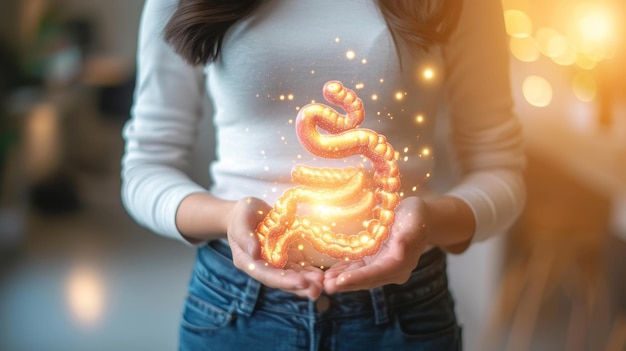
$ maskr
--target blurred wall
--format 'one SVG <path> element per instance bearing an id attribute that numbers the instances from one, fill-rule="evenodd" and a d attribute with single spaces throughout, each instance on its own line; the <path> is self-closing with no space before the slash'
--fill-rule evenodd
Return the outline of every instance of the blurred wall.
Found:
<path id="1" fill-rule="evenodd" d="M 19 41 L 20 20 L 24 17 L 24 9 L 28 7 L 47 7 L 65 19 L 78 17 L 92 19 L 96 26 L 96 34 L 100 52 L 108 54 L 117 55 L 133 59 L 136 49 L 138 24 L 144 0 L 110 0 L 106 1 L 96 0 L 1 0 L 0 5 L 0 39 L 16 45 Z"/>
<path id="2" fill-rule="evenodd" d="M 119 56 L 124 59 L 130 59 L 134 60 L 137 42 L 137 35 L 138 25 L 144 0 L 110 0 L 106 1 L 98 0 L 57 0 L 58 5 L 63 11 L 63 17 L 81 17 L 93 19 L 96 26 L 96 34 L 99 52 L 108 55 Z"/>
<path id="3" fill-rule="evenodd" d="M 0 3 L 0 41 L 5 42 L 12 44 L 15 44 L 16 38 L 15 32 L 17 27 L 17 16 L 14 15 L 18 13 L 19 1 L 17 0 L 2 0 Z"/>

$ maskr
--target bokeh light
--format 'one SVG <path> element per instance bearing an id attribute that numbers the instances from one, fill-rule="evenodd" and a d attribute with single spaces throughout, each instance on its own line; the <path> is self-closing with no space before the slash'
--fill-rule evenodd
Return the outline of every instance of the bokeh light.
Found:
<path id="1" fill-rule="evenodd" d="M 546 56 L 551 57 L 557 56 L 564 51 L 565 44 L 566 40 L 562 34 L 556 30 L 552 28 L 546 27 L 542 27 L 537 31 L 536 36 L 537 41 L 540 52 Z"/>
<path id="2" fill-rule="evenodd" d="M 524 12 L 520 10 L 514 9 L 505 10 L 504 15 L 506 30 L 508 34 L 512 37 L 517 38 L 523 38 L 531 36 L 533 29 L 533 24 L 531 18 Z"/>
<path id="3" fill-rule="evenodd" d="M 101 319 L 104 308 L 104 284 L 99 274 L 91 267 L 84 265 L 79 265 L 70 272 L 67 282 L 67 297 L 69 306 L 73 316 L 80 325 L 86 326 L 93 325 Z"/>
<path id="4" fill-rule="evenodd" d="M 568 66 L 572 65 L 576 62 L 578 55 L 574 47 L 567 41 L 564 51 L 553 57 L 551 57 L 552 61 L 556 63 L 563 66 Z"/>
<path id="5" fill-rule="evenodd" d="M 579 33 L 582 39 L 589 42 L 605 43 L 613 39 L 614 27 L 614 20 L 610 10 L 597 2 L 590 2 L 586 3 L 578 4 L 575 11 L 578 23 L 578 27 Z"/>
<path id="6" fill-rule="evenodd" d="M 531 75 L 525 79 L 522 88 L 524 97 L 529 104 L 536 107 L 546 107 L 551 103 L 553 95 L 553 90 L 551 85 L 545 78 L 535 75 Z"/>
<path id="7" fill-rule="evenodd" d="M 573 41 L 579 52 L 594 61 L 601 61 L 612 56 L 614 51 L 614 47 L 617 39 L 616 36 L 619 32 L 615 18 L 614 9 L 609 8 L 606 3 L 598 2 L 584 2 L 574 6 L 569 25 L 569 31 Z"/>
<path id="8" fill-rule="evenodd" d="M 514 37 L 510 39 L 510 49 L 515 58 L 521 61 L 526 62 L 532 62 L 536 61 L 540 57 L 540 53 L 535 39 L 532 37 L 518 38 Z"/>
<path id="9" fill-rule="evenodd" d="M 585 70 L 590 70 L 594 69 L 597 65 L 597 61 L 591 59 L 587 56 L 585 55 L 579 54 L 576 59 L 576 65 L 581 68 Z"/>
<path id="10" fill-rule="evenodd" d="M 576 73 L 572 80 L 572 88 L 575 95 L 578 99 L 584 102 L 589 102 L 593 101 L 596 96 L 597 92 L 597 83 L 594 77 L 589 73 L 584 71 Z"/>

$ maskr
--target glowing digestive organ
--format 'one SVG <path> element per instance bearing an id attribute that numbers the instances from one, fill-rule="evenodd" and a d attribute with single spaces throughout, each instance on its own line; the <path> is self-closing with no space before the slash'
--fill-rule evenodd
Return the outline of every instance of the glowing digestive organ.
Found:
<path id="1" fill-rule="evenodd" d="M 363 102 L 355 93 L 337 81 L 329 81 L 324 85 L 323 96 L 329 102 L 342 108 L 347 113 L 343 116 L 325 104 L 313 103 L 305 106 L 299 111 L 296 121 L 296 131 L 301 144 L 311 153 L 320 157 L 336 159 L 359 155 L 369 158 L 373 166 L 373 184 L 362 167 L 333 168 L 314 168 L 302 165 L 295 166 L 292 170 L 292 180 L 301 185 L 286 190 L 276 201 L 273 208 L 258 226 L 256 231 L 264 260 L 276 267 L 284 267 L 288 260 L 289 246 L 302 239 L 310 243 L 314 249 L 333 258 L 355 260 L 375 254 L 387 238 L 395 218 L 395 209 L 400 199 L 398 192 L 400 185 L 399 172 L 393 147 L 387 142 L 385 137 L 369 129 L 358 128 L 364 118 Z M 350 234 L 335 232 L 329 223 L 337 219 L 357 218 L 365 214 L 368 218 L 363 224 L 363 229 Z M 311 204 L 318 209 L 310 214 L 298 215 L 298 205 Z M 329 134 L 321 134 L 317 128 L 325 130 Z"/>

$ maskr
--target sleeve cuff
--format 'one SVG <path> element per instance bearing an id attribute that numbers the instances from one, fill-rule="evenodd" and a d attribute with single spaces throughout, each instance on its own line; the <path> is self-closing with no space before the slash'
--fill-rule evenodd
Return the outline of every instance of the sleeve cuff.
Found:
<path id="1" fill-rule="evenodd" d="M 507 231 L 518 217 L 524 207 L 525 199 L 525 187 L 522 176 L 518 172 L 511 170 L 497 170 L 499 171 L 473 173 L 464 178 L 459 184 L 445 194 L 456 197 L 467 203 L 474 215 L 476 227 L 471 242 L 478 242 Z"/>

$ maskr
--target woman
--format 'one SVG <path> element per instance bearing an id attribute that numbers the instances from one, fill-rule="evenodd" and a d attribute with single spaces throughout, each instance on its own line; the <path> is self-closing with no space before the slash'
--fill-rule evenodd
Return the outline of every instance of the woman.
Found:
<path id="1" fill-rule="evenodd" d="M 499 0 L 398 1 L 366 0 L 267 1 L 147 0 L 140 29 L 139 68 L 133 116 L 125 128 L 126 150 L 123 161 L 123 200 L 135 220 L 159 233 L 199 247 L 181 324 L 180 349 L 264 349 L 405 349 L 454 350 L 461 348 L 460 333 L 446 279 L 444 252 L 462 252 L 472 243 L 506 230 L 519 214 L 525 198 L 521 174 L 524 162 L 519 122 L 513 114 L 508 77 L 508 59 Z M 274 201 L 293 185 L 289 174 L 296 163 L 319 168 L 372 167 L 359 156 L 338 160 L 320 158 L 304 150 L 293 128 L 297 113 L 309 103 L 323 103 L 344 112 L 323 99 L 321 92 L 325 82 L 337 80 L 362 99 L 366 118 L 362 125 L 384 136 L 395 149 L 401 178 L 400 195 L 389 237 L 376 255 L 325 265 L 291 250 L 286 268 L 265 264 L 255 231 Z M 212 186 L 209 191 L 192 182 L 185 173 L 205 94 L 212 99 L 218 158 L 211 164 Z M 438 195 L 430 181 L 450 175 L 432 173 L 437 156 L 434 123 L 442 104 L 450 114 L 452 143 L 462 177 L 454 187 Z"/>

